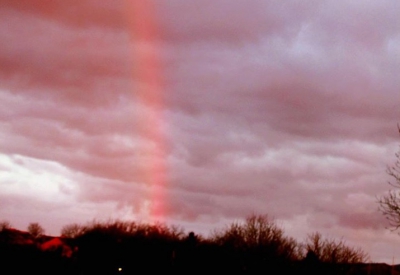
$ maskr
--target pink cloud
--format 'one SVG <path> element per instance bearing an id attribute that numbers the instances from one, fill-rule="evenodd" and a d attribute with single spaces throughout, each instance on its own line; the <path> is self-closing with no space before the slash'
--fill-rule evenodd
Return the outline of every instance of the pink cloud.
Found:
<path id="1" fill-rule="evenodd" d="M 299 238 L 315 230 L 347 236 L 355 241 L 354 230 L 362 230 L 368 246 L 383 249 L 371 236 L 381 236 L 384 223 L 373 198 L 387 190 L 385 168 L 393 159 L 398 137 L 396 126 L 400 115 L 398 107 L 398 18 L 395 13 L 398 4 L 387 1 L 380 2 L 312 1 L 308 3 L 283 3 L 279 1 L 203 1 L 192 3 L 181 1 L 154 1 L 153 34 L 139 39 L 136 33 L 138 25 L 133 25 L 132 7 L 123 2 L 88 1 L 4 1 L 1 9 L 0 40 L 8 42 L 0 45 L 0 134 L 0 193 L 1 215 L 22 226 L 26 223 L 38 221 L 52 227 L 53 231 L 69 222 L 112 217 L 145 218 L 152 206 L 162 202 L 151 202 L 152 187 L 148 183 L 149 175 L 142 172 L 161 163 L 165 164 L 167 184 L 161 190 L 165 194 L 168 219 L 203 231 L 253 213 L 267 213 L 283 222 Z M 24 193 L 20 187 L 33 185 L 26 175 L 40 178 L 38 171 L 50 178 L 41 195 Z M 152 78 L 140 71 L 139 60 L 152 60 L 158 64 L 156 77 Z M 156 99 L 142 92 L 149 87 L 158 87 Z M 49 202 L 44 195 L 54 191 L 54 197 L 64 200 Z M 56 225 L 46 211 L 51 206 L 51 215 L 60 215 Z M 388 259 L 381 250 L 375 256 Z M 156 78 L 162 85 L 151 83 Z M 389 237 L 383 242 L 394 243 Z"/>

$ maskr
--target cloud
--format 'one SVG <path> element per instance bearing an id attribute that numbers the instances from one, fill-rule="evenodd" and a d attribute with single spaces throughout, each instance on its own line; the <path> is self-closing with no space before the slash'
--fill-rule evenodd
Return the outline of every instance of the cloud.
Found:
<path id="1" fill-rule="evenodd" d="M 398 138 L 396 126 L 400 115 L 397 105 L 398 93 L 399 42 L 397 3 L 364 1 L 312 1 L 308 3 L 272 1 L 202 1 L 196 4 L 178 0 L 145 2 L 147 22 L 141 22 L 140 6 L 123 2 L 87 1 L 4 1 L 0 14 L 4 19 L 0 26 L 0 39 L 7 42 L 0 45 L 0 141 L 1 215 L 22 226 L 30 217 L 46 223 L 53 232 L 69 222 L 115 217 L 147 220 L 155 207 L 165 207 L 166 219 L 205 233 L 210 229 L 255 213 L 267 214 L 277 219 L 289 233 L 300 239 L 315 230 L 347 238 L 353 243 L 362 242 L 368 247 L 380 250 L 372 252 L 378 260 L 391 258 L 382 252 L 384 244 L 398 242 L 383 233 L 385 225 L 374 198 L 387 190 L 385 168 L 393 161 Z M 56 224 L 45 210 L 52 207 L 51 215 L 59 217 Z M 384 235 L 386 239 L 379 243 L 374 238 Z"/>

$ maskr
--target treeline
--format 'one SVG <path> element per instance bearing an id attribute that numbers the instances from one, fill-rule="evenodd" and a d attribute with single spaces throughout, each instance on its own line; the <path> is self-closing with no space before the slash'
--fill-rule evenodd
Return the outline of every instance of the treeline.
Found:
<path id="1" fill-rule="evenodd" d="M 252 215 L 242 222 L 233 223 L 221 229 L 215 230 L 207 238 L 192 232 L 186 233 L 182 228 L 160 224 L 147 224 L 122 221 L 92 222 L 85 225 L 73 224 L 63 227 L 60 237 L 34 236 L 26 231 L 24 236 L 16 237 L 19 233 L 9 227 L 0 226 L 0 257 L 3 263 L 3 269 L 13 269 L 13 273 L 19 274 L 23 272 L 46 274 L 136 274 L 140 272 L 170 272 L 181 274 L 220 272 L 238 274 L 288 274 L 294 272 L 305 272 L 309 274 L 348 274 L 355 265 L 368 262 L 368 255 L 360 249 L 348 246 L 344 241 L 324 238 L 318 232 L 310 234 L 303 243 L 285 235 L 283 230 L 266 216 L 260 215 Z M 37 226 L 31 232 L 37 233 Z"/>

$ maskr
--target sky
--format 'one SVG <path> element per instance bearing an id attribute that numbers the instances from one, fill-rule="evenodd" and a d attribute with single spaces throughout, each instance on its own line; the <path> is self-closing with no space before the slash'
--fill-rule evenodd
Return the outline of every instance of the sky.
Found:
<path id="1" fill-rule="evenodd" d="M 206 236 L 215 230 L 254 214 L 267 215 L 283 229 L 286 235 L 303 242 L 310 233 L 319 232 L 325 237 L 344 240 L 348 245 L 361 248 L 370 255 L 373 262 L 400 263 L 400 235 L 388 229 L 388 224 L 378 209 L 377 199 L 391 189 L 386 168 L 394 162 L 400 141 L 397 125 L 400 121 L 400 1 L 332 0 L 287 1 L 273 0 L 140 0 L 69 0 L 0 0 L 0 220 L 9 221 L 14 228 L 26 229 L 30 222 L 39 222 L 48 234 L 58 235 L 64 225 L 114 219 L 173 224 Z"/>

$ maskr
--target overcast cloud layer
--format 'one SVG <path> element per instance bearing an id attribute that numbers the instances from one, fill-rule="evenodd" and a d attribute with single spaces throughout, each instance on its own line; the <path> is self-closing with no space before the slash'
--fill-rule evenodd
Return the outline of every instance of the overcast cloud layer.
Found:
<path id="1" fill-rule="evenodd" d="M 393 256 L 400 254 L 400 237 L 386 229 L 388 225 L 378 211 L 377 198 L 389 190 L 386 166 L 394 162 L 399 140 L 397 125 L 400 121 L 400 1 L 354 1 L 206 0 L 193 1 L 177 0 L 133 1 L 53 0 L 0 0 L 0 187 L 0 218 L 23 230 L 31 222 L 39 222 L 49 234 L 58 234 L 63 225 L 113 218 L 146 221 L 162 220 L 206 235 L 212 230 L 252 214 L 268 214 L 290 235 L 301 241 L 310 233 L 317 231 L 328 237 L 343 238 L 348 244 L 360 247 L 370 254 L 372 261 L 391 263 Z"/>

